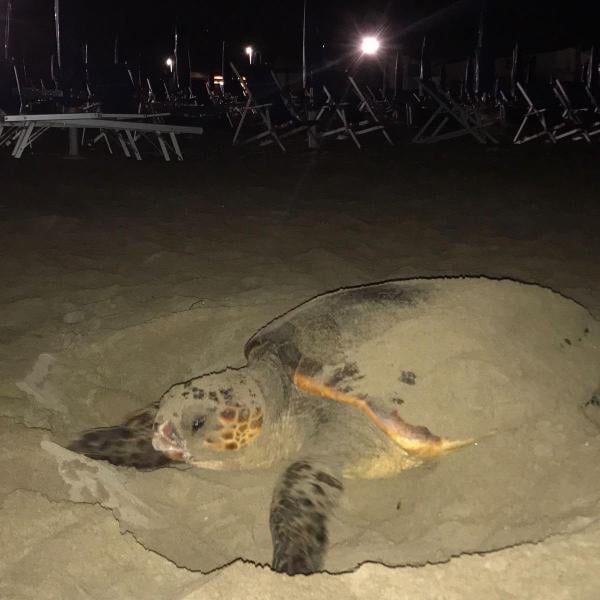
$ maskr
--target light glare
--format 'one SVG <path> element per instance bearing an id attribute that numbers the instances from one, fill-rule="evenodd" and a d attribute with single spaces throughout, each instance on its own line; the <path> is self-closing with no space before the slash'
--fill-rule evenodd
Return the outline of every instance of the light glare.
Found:
<path id="1" fill-rule="evenodd" d="M 377 53 L 380 47 L 380 42 L 376 37 L 372 36 L 367 36 L 362 39 L 361 45 L 361 49 L 362 53 L 369 55 L 373 55 Z"/>
<path id="2" fill-rule="evenodd" d="M 247 46 L 245 49 L 245 53 L 249 56 L 251 56 L 253 52 L 253 50 L 252 46 Z"/>

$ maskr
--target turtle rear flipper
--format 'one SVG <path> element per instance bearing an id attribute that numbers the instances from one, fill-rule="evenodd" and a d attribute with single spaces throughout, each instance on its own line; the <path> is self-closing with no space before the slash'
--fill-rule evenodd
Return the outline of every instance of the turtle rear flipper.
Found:
<path id="1" fill-rule="evenodd" d="M 339 478 L 328 466 L 306 460 L 292 463 L 286 470 L 275 488 L 270 511 L 270 524 L 273 546 L 272 569 L 289 574 L 308 574 L 321 570 L 328 543 L 327 520 L 335 507 L 343 490 L 343 486 Z"/>
<path id="2" fill-rule="evenodd" d="M 140 469 L 153 469 L 165 466 L 173 462 L 169 457 L 153 448 L 152 443 L 154 417 L 157 409 L 155 403 L 151 406 L 133 415 L 121 425 L 94 429 L 83 433 L 80 437 L 69 444 L 68 449 L 85 455 L 96 460 L 105 460 L 115 465 L 122 466 L 130 466 Z"/>

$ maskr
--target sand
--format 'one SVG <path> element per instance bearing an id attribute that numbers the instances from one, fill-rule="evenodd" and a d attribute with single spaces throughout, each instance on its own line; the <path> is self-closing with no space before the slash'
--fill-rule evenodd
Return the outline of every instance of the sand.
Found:
<path id="1" fill-rule="evenodd" d="M 532 440 L 507 435 L 508 453 L 499 444 L 486 460 L 464 453 L 429 469 L 414 470 L 388 480 L 352 483 L 332 527 L 332 545 L 326 569 L 334 574 L 287 578 L 262 567 L 271 559 L 267 509 L 276 471 L 225 473 L 173 469 L 142 473 L 90 461 L 61 447 L 81 429 L 110 424 L 158 397 L 173 383 L 220 367 L 243 365 L 243 344 L 261 325 L 307 298 L 343 286 L 397 278 L 466 275 L 513 278 L 550 287 L 600 315 L 599 223 L 597 149 L 580 146 L 483 149 L 465 143 L 429 148 L 403 147 L 391 150 L 375 144 L 360 153 L 342 145 L 317 155 L 296 150 L 288 156 L 251 149 L 238 153 L 210 145 L 181 165 L 167 165 L 151 160 L 141 164 L 95 157 L 76 163 L 47 155 L 0 163 L 1 256 L 0 452 L 0 598 L 215 598 L 320 597 L 333 593 L 350 598 L 597 598 L 600 594 L 600 461 L 600 428 L 585 415 L 561 422 L 541 421 Z M 549 452 L 547 439 L 560 441 Z"/>

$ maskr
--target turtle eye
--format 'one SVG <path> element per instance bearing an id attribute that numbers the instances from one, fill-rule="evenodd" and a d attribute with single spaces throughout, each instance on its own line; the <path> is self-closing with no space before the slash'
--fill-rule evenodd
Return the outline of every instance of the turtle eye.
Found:
<path id="1" fill-rule="evenodd" d="M 193 421 L 192 426 L 192 430 L 193 432 L 197 432 L 204 425 L 205 421 L 205 417 L 203 416 L 197 416 Z"/>

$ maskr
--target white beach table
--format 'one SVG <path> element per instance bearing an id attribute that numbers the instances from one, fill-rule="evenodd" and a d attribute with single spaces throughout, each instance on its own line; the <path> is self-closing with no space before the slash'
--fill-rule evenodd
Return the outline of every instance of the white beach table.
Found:
<path id="1" fill-rule="evenodd" d="M 204 131 L 202 127 L 183 126 L 146 122 L 150 119 L 169 115 L 169 113 L 153 114 L 79 113 L 63 113 L 65 114 L 6 115 L 0 116 L 0 129 L 7 126 L 13 130 L 14 146 L 11 153 L 14 158 L 20 158 L 26 148 L 51 128 L 72 129 L 89 129 L 98 130 L 102 133 L 109 131 L 114 132 L 126 157 L 133 155 L 138 160 L 143 160 L 137 144 L 138 137 L 145 137 L 151 141 L 154 136 L 165 161 L 171 161 L 171 152 L 177 160 L 183 160 L 183 155 L 176 134 L 202 135 Z M 15 127 L 19 133 L 14 133 Z M 112 152 L 107 141 L 110 153 Z"/>

